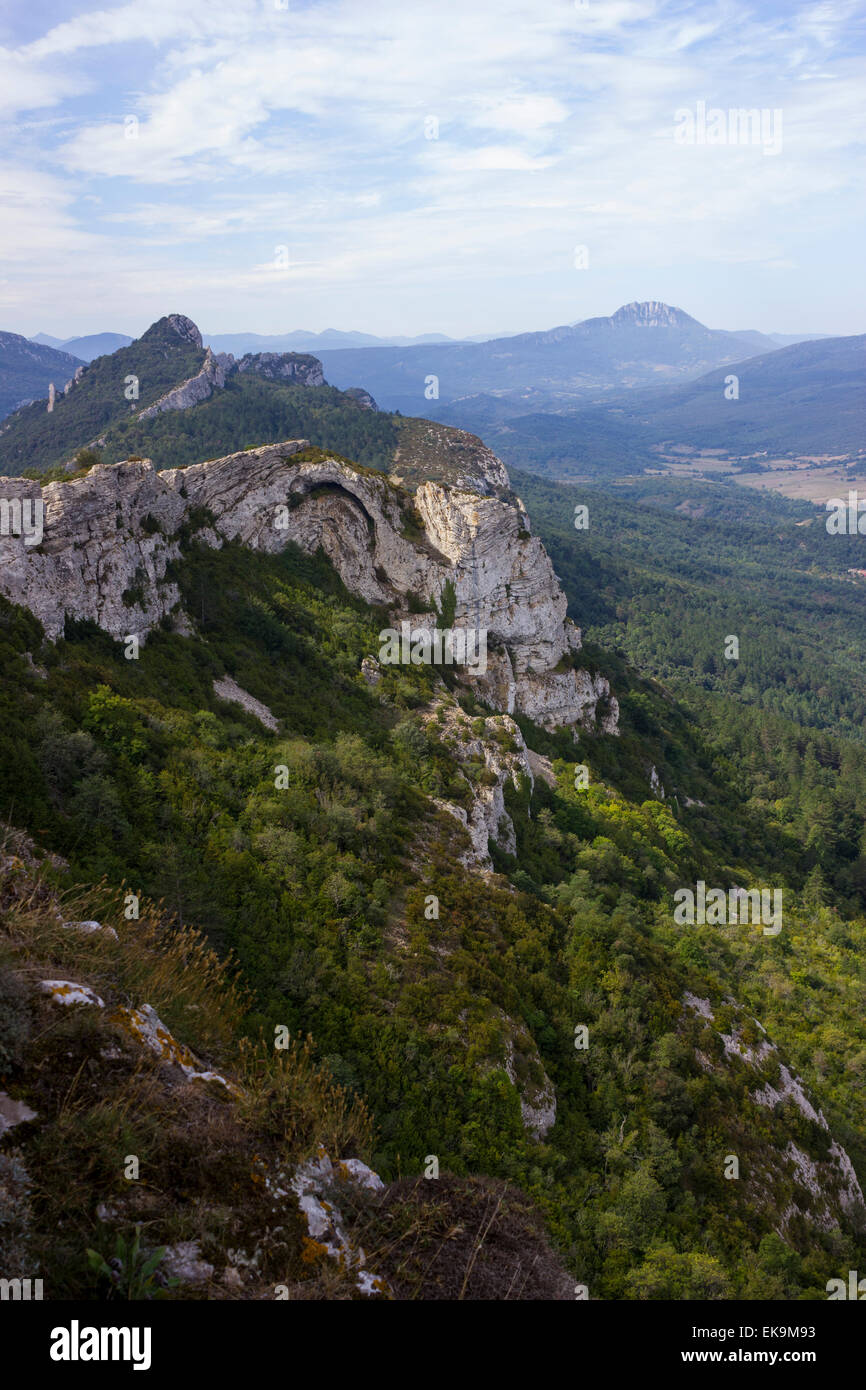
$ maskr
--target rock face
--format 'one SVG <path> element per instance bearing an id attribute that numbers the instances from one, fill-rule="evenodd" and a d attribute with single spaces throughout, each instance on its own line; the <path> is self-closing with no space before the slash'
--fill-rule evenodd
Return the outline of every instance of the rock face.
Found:
<path id="1" fill-rule="evenodd" d="M 311 554 L 321 546 L 348 588 L 369 602 L 389 608 L 395 622 L 409 620 L 417 633 L 441 626 L 487 634 L 487 670 L 472 677 L 484 699 L 505 713 L 523 712 L 545 726 L 599 723 L 613 732 L 617 708 L 604 678 L 574 667 L 581 633 L 566 616 L 566 602 L 541 541 L 531 535 L 528 516 L 518 498 L 494 494 L 507 474 L 497 459 L 476 470 L 471 486 L 424 482 L 413 497 L 381 474 L 311 452 L 306 440 L 293 440 L 158 474 L 148 459 L 94 467 L 82 479 L 39 486 L 23 479 L 0 479 L 0 497 L 45 502 L 43 543 L 27 546 L 23 536 L 0 536 L 0 592 L 37 615 L 52 640 L 63 634 L 65 616 L 91 619 L 117 639 L 134 633 L 141 639 L 179 603 L 177 589 L 165 579 L 168 562 L 179 556 L 179 528 L 192 509 L 207 508 L 214 520 L 198 537 L 216 547 L 229 540 L 273 553 L 293 542 Z M 418 598 L 450 613 L 447 624 L 433 612 L 417 614 Z"/>
<path id="2" fill-rule="evenodd" d="M 701 1050 L 696 1055 L 704 1071 L 744 1066 L 753 1072 L 751 1098 L 757 1105 L 771 1110 L 789 1101 L 823 1138 L 810 1155 L 791 1140 L 781 1149 L 767 1149 L 767 1167 L 754 1173 L 752 1181 L 765 1192 L 770 1192 L 780 1174 L 792 1187 L 791 1197 L 780 1214 L 778 1233 L 783 1234 L 795 1218 L 803 1218 L 824 1231 L 833 1229 L 842 1214 L 860 1230 L 866 1229 L 866 1203 L 849 1155 L 831 1133 L 823 1112 L 808 1099 L 805 1083 L 780 1060 L 777 1047 L 757 1020 L 753 1020 L 763 1037 L 753 1046 L 746 1043 L 743 1036 L 746 1014 L 741 1014 L 728 1034 L 715 1029 L 722 1043 L 721 1058 L 714 1062 Z M 710 1025 L 716 1024 L 712 1003 L 687 991 L 682 999 L 686 1008 Z"/>
<path id="3" fill-rule="evenodd" d="M 522 776 L 532 783 L 534 779 L 527 759 L 527 750 L 520 730 L 510 717 L 502 715 L 483 721 L 485 727 L 476 733 L 472 722 L 454 702 L 437 702 L 425 716 L 425 723 L 436 730 L 459 763 L 484 765 L 484 781 L 474 781 L 461 772 L 470 794 L 468 804 L 438 799 L 436 804 L 460 821 L 469 834 L 470 848 L 461 860 L 466 866 L 492 870 L 488 844 L 490 839 L 506 853 L 514 855 L 517 849 L 514 825 L 505 807 L 504 788 L 509 780 L 519 789 Z"/>
<path id="4" fill-rule="evenodd" d="M 185 315 L 177 314 L 170 314 L 163 320 L 164 326 L 181 340 L 196 349 L 202 350 L 203 345 L 201 334 L 195 323 Z"/>
<path id="5" fill-rule="evenodd" d="M 371 394 L 362 388 L 358 387 L 351 387 L 344 390 L 343 394 L 362 408 L 373 411 L 378 411 L 378 407 Z"/>
<path id="6" fill-rule="evenodd" d="M 222 390 L 225 385 L 225 371 L 224 364 L 215 358 L 208 347 L 203 365 L 198 373 L 169 391 L 152 405 L 139 413 L 138 419 L 146 420 L 166 411 L 183 410 L 209 398 L 215 390 Z"/>
<path id="7" fill-rule="evenodd" d="M 555 1123 L 557 1111 L 556 1094 L 553 1084 L 542 1066 L 537 1048 L 527 1030 L 511 1019 L 507 1019 L 513 1033 L 507 1040 L 506 1047 L 505 1070 L 519 1097 L 522 1121 L 527 1132 L 536 1139 L 543 1139 Z M 532 1069 L 541 1076 L 528 1075 L 521 1077 L 516 1064 L 515 1051 L 518 1044 L 526 1067 L 526 1057 L 530 1058 Z"/>
<path id="8" fill-rule="evenodd" d="M 246 355 L 237 362 L 231 353 L 214 354 L 209 346 L 206 351 L 205 360 L 199 372 L 170 390 L 154 403 L 140 412 L 138 418 L 146 420 L 166 411 L 187 409 L 209 398 L 214 392 L 225 388 L 227 378 L 234 372 L 252 372 L 269 380 L 291 382 L 305 386 L 320 386 L 325 384 L 321 363 L 313 356 L 302 354 L 266 352 Z M 200 345 L 201 341 L 197 329 L 192 325 Z"/>
<path id="9" fill-rule="evenodd" d="M 0 536 L 0 590 L 13 602 L 29 608 L 40 619 L 51 641 L 63 635 L 65 614 L 82 619 L 89 618 L 117 639 L 132 633 L 146 633 L 180 600 L 176 588 L 163 582 L 168 561 L 180 555 L 179 547 L 165 538 L 180 526 L 187 507 L 178 493 L 166 487 L 148 460 L 93 468 L 81 480 L 48 484 L 45 488 L 23 479 L 0 479 L 0 496 L 44 502 L 44 535 L 42 544 L 28 547 L 22 537 Z"/>
<path id="10" fill-rule="evenodd" d="M 292 382 L 306 386 L 323 386 L 325 381 L 321 362 L 314 356 L 306 354 L 262 352 L 255 354 L 247 354 L 236 363 L 237 372 L 252 372 L 269 380 Z M 231 354 L 226 354 L 232 362 Z"/>

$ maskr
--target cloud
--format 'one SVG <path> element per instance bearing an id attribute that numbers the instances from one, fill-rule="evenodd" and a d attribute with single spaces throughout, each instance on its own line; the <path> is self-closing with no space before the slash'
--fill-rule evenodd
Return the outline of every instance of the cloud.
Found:
<path id="1" fill-rule="evenodd" d="M 130 268 L 146 266 L 154 295 L 186 285 L 219 313 L 227 295 L 259 308 L 273 281 L 272 246 L 290 243 L 292 295 L 322 296 L 322 319 L 337 320 L 346 298 L 367 306 L 393 286 L 436 312 L 444 294 L 456 315 L 464 310 L 468 285 L 499 284 L 498 294 L 530 297 L 540 278 L 573 293 L 573 245 L 588 244 L 594 267 L 691 265 L 795 263 L 813 227 L 827 267 L 863 214 L 863 194 L 853 177 L 853 154 L 864 135 L 862 57 L 847 44 L 855 7 L 844 0 L 789 11 L 733 0 L 591 0 L 585 7 L 565 0 L 438 0 L 383 0 L 363 8 L 355 0 L 293 1 L 283 12 L 271 1 L 141 0 L 68 17 L 6 55 L 5 110 L 50 107 L 59 124 L 41 127 L 20 120 L 7 142 L 6 187 L 21 186 L 3 231 L 18 278 L 3 291 L 18 300 L 20 283 L 72 303 L 81 281 L 71 281 L 68 265 L 90 255 L 88 295 L 113 276 L 116 295 L 142 301 Z M 783 108 L 784 151 L 770 160 L 755 148 L 682 147 L 673 142 L 674 112 L 702 100 L 709 105 Z"/>

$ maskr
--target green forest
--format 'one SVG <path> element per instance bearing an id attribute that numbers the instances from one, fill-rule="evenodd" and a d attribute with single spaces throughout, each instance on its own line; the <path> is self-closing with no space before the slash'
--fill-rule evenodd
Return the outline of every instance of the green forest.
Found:
<path id="1" fill-rule="evenodd" d="M 235 961 L 254 998 L 243 1028 L 309 1033 L 330 1077 L 368 1105 L 374 1129 L 371 1162 L 386 1180 L 417 1176 L 432 1152 L 449 1175 L 487 1175 L 517 1184 L 538 1204 L 568 1269 L 599 1298 L 821 1298 L 829 1277 L 866 1259 L 857 1237 L 795 1218 L 783 1240 L 777 1228 L 794 1192 L 801 1211 L 812 1201 L 783 1162 L 790 1137 L 817 1161 L 827 1156 L 828 1134 L 787 1102 L 769 1110 L 753 1101 L 754 1070 L 724 1063 L 721 1032 L 759 1020 L 782 1050 L 760 1067 L 770 1085 L 783 1058 L 819 1095 L 834 1137 L 863 1167 L 866 1024 L 860 1007 L 864 950 L 866 749 L 707 687 L 669 692 L 615 652 L 590 643 L 582 660 L 608 675 L 621 703 L 621 737 L 580 735 L 579 759 L 591 769 L 589 790 L 576 789 L 574 740 L 518 721 L 530 747 L 551 760 L 556 782 L 507 792 L 519 840 L 515 858 L 490 845 L 499 875 L 481 891 L 455 860 L 453 820 L 435 812 L 430 797 L 462 794 L 450 748 L 419 715 L 436 695 L 428 669 L 388 670 L 374 693 L 358 674 L 362 657 L 374 651 L 383 616 L 348 594 L 326 560 L 293 550 L 272 558 L 228 546 L 218 553 L 187 543 L 175 575 L 198 634 L 154 633 L 135 662 L 92 624 L 72 624 L 56 647 L 44 643 L 35 618 L 0 604 L 0 813 L 68 858 L 79 881 L 132 884 Z M 684 931 L 671 923 L 672 891 L 696 880 L 784 887 L 786 931 L 771 943 L 752 927 Z M 558 1122 L 543 1142 L 528 1136 L 501 1055 L 513 1024 L 533 1043 L 517 1055 L 518 1074 L 542 1066 L 557 1088 Z M 578 616 L 582 562 L 566 566 L 567 508 L 561 538 L 538 496 L 529 498 Z M 275 713 L 282 732 L 268 735 L 253 717 L 215 697 L 211 681 L 227 672 Z M 458 686 L 438 693 L 487 737 L 498 737 L 496 716 Z M 685 990 L 713 1002 L 716 1024 L 682 1012 Z M 602 637 L 611 578 L 602 567 L 592 633 Z M 725 1182 L 724 1156 L 738 1153 L 747 1182 Z M 180 1009 L 166 1017 L 182 1039 L 191 1022 Z M 664 802 L 648 791 L 651 765 L 667 791 Z M 590 1048 L 575 1050 L 577 1026 L 589 1028 Z M 424 917 L 429 893 L 440 901 L 437 920 Z"/>

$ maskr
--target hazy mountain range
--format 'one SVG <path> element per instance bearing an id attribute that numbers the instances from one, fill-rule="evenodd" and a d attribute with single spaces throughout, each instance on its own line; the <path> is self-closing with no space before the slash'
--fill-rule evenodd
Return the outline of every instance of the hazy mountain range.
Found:
<path id="1" fill-rule="evenodd" d="M 237 356 L 250 352 L 315 352 L 386 347 L 395 348 L 478 344 L 530 338 L 541 340 L 564 332 L 560 327 L 534 334 L 479 334 L 457 339 L 445 334 L 433 332 L 413 336 L 381 335 L 330 328 L 320 332 L 298 329 L 279 334 L 263 334 L 246 331 L 231 333 L 202 333 L 203 341 L 215 352 L 230 352 Z M 29 341 L 45 346 L 60 349 L 86 362 L 130 344 L 135 339 L 129 335 L 111 332 L 100 333 L 63 339 L 44 333 L 35 334 Z M 766 334 L 745 330 L 730 335 L 750 342 L 754 349 L 769 351 L 776 347 L 828 336 L 820 334 L 787 335 L 774 333 Z M 607 320 L 591 319 L 571 326 L 575 331 Z M 618 312 L 622 316 L 637 306 L 627 306 Z"/>
<path id="2" fill-rule="evenodd" d="M 509 465 L 556 477 L 640 472 L 645 467 L 659 467 L 658 451 L 665 445 L 683 449 L 716 449 L 732 455 L 861 455 L 866 435 L 866 335 L 806 341 L 737 362 L 729 362 L 695 379 L 674 385 L 612 392 L 604 399 L 552 401 L 540 391 L 527 391 L 523 397 L 480 392 L 454 401 L 430 402 L 418 410 L 449 424 L 478 433 Z"/>
<path id="3" fill-rule="evenodd" d="M 486 334 L 464 340 L 457 340 L 443 334 L 431 333 L 410 337 L 392 336 L 382 337 L 362 332 L 328 329 L 321 332 L 294 330 L 281 334 L 261 334 L 250 332 L 223 334 L 202 334 L 204 342 L 216 352 L 231 352 L 236 355 L 252 352 L 271 351 L 315 351 L 319 349 L 358 348 L 376 346 L 402 346 L 463 341 L 486 341 Z M 135 338 L 124 334 L 104 332 L 65 340 L 41 332 L 29 340 L 35 343 L 67 351 L 86 361 L 129 345 Z"/>
<path id="4" fill-rule="evenodd" d="M 40 344 L 14 333 L 0 332 L 0 419 L 24 403 L 47 396 L 52 382 L 57 390 L 62 390 L 77 368 L 83 365 L 82 360 L 66 351 Z"/>
<path id="5" fill-rule="evenodd" d="M 83 361 L 89 362 L 99 356 L 114 352 L 119 348 L 129 345 L 134 339 L 128 335 L 110 332 L 101 333 L 72 338 L 65 340 L 59 340 L 46 334 L 38 334 L 29 341 L 62 350 L 75 356 Z"/>
<path id="6" fill-rule="evenodd" d="M 756 453 L 856 454 L 862 447 L 866 422 L 863 387 L 866 370 L 866 337 L 817 338 L 782 347 L 758 332 L 731 333 L 707 328 L 679 309 L 653 302 L 625 306 L 610 317 L 490 342 L 354 348 L 319 352 L 329 385 L 315 386 L 299 395 L 290 382 L 301 356 L 263 348 L 249 371 L 223 355 L 216 359 L 195 326 L 178 315 L 161 322 L 186 324 L 186 337 L 153 325 L 143 336 L 86 365 L 73 389 L 61 394 L 81 363 L 63 350 L 0 334 L 0 400 L 10 417 L 0 427 L 0 473 L 57 466 L 97 440 L 104 440 L 113 458 L 143 452 L 164 463 L 190 461 L 199 444 L 206 456 L 317 429 L 308 413 L 319 399 L 320 426 L 348 389 L 378 404 L 380 425 L 364 424 L 354 446 L 361 462 L 379 463 L 389 411 L 435 419 L 482 436 L 510 465 L 554 476 L 624 474 L 658 466 L 661 446 L 722 450 L 733 455 Z M 184 424 L 180 432 L 176 416 L 139 417 L 175 388 L 184 395 Z M 52 413 L 42 403 L 51 380 L 59 394 Z M 139 382 L 139 396 L 130 402 L 123 386 L 131 375 Z M 232 342 L 238 352 L 251 338 L 236 334 L 209 344 Z M 737 396 L 732 400 L 726 383 L 737 377 Z M 438 383 L 439 394 L 424 394 L 431 380 Z"/>
<path id="7" fill-rule="evenodd" d="M 680 309 L 653 301 L 625 305 L 609 317 L 596 317 L 575 324 L 473 344 L 433 345 L 401 349 L 369 348 L 321 353 L 327 377 L 338 387 L 362 380 L 383 407 L 436 416 L 439 404 L 485 391 L 522 404 L 523 408 L 556 408 L 569 403 L 585 404 L 612 391 L 666 384 L 699 376 L 719 365 L 779 349 L 771 337 L 754 331 L 735 333 L 708 328 Z"/>

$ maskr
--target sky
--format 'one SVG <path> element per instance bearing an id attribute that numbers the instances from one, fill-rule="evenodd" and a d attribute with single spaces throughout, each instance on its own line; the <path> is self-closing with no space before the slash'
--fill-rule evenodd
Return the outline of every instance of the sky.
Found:
<path id="1" fill-rule="evenodd" d="M 101 8 L 66 0 L 0 2 L 0 330 L 65 337 L 101 331 L 139 333 L 164 313 L 185 313 L 207 333 L 350 329 L 380 334 L 499 334 L 545 328 L 611 312 L 629 300 L 665 300 L 715 328 L 843 334 L 864 332 L 866 3 L 783 0 L 327 0 L 139 0 Z M 764 113 L 762 131 L 727 117 L 740 108 Z"/>

